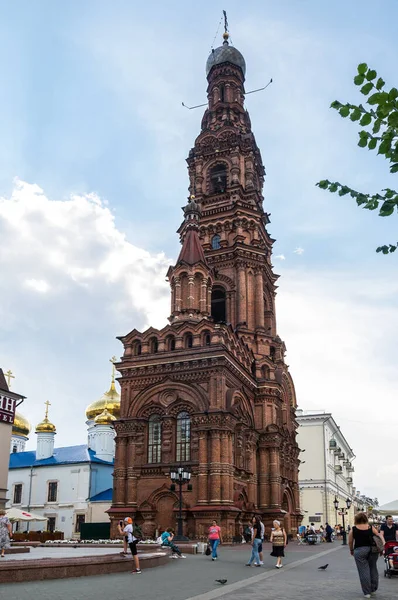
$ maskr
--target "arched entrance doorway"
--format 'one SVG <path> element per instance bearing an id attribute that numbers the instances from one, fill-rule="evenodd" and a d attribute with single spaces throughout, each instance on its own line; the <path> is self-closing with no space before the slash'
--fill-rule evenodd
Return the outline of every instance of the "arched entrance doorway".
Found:
<path id="1" fill-rule="evenodd" d="M 282 506 L 281 507 L 284 512 L 285 512 L 284 517 L 284 523 L 283 523 L 285 531 L 289 534 L 291 533 L 291 504 L 289 496 L 289 494 L 286 489 L 283 496 Z"/>

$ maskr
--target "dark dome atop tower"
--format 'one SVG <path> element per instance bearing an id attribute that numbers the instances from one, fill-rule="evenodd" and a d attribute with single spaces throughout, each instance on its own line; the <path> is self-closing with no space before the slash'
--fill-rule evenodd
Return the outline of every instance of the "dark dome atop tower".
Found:
<path id="1" fill-rule="evenodd" d="M 246 66 L 244 58 L 242 54 L 234 47 L 229 45 L 228 40 L 228 35 L 227 32 L 224 36 L 224 40 L 223 45 L 215 49 L 213 49 L 207 60 L 206 67 L 206 77 L 209 74 L 213 66 L 224 63 L 228 62 L 240 67 L 244 76 L 246 71 Z"/>

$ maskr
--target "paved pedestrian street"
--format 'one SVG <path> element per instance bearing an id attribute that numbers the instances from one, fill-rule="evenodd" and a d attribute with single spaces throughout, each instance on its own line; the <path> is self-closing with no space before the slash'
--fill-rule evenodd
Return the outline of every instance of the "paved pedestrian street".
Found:
<path id="1" fill-rule="evenodd" d="M 143 571 L 142 575 L 132 575 L 128 573 L 18 584 L 4 584 L 0 586 L 0 596 L 9 600 L 29 600 L 36 598 L 43 600 L 131 600 L 136 598 L 140 600 L 209 600 L 220 598 L 231 600 L 262 600 L 266 599 L 289 600 L 312 599 L 319 600 L 335 598 L 342 600 L 351 600 L 363 598 L 354 562 L 346 548 L 339 543 L 310 547 L 299 547 L 293 543 L 288 546 L 283 569 L 278 570 L 274 568 L 275 559 L 269 556 L 271 549 L 269 543 L 264 546 L 264 567 L 258 568 L 245 566 L 249 556 L 249 547 L 245 545 L 234 547 L 220 547 L 220 560 L 214 562 L 202 555 L 188 555 L 186 560 L 171 560 L 169 565 Z M 383 577 L 384 561 L 379 559 L 380 585 L 377 598 L 381 600 L 396 600 L 398 593 L 398 577 L 390 580 Z M 216 584 L 215 579 L 228 579 L 225 585 Z M 319 571 L 317 567 L 329 563 L 327 571 Z"/>

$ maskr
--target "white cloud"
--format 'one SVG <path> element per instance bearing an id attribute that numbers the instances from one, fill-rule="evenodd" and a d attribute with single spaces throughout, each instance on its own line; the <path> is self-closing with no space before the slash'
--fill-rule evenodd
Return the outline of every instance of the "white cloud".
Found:
<path id="1" fill-rule="evenodd" d="M 304 253 L 304 249 L 300 247 L 296 247 L 294 251 L 292 251 L 296 254 L 301 255 Z"/>
<path id="2" fill-rule="evenodd" d="M 279 254 L 274 256 L 274 259 L 281 260 L 283 261 L 287 259 L 286 258 L 284 254 Z"/>
<path id="3" fill-rule="evenodd" d="M 49 284 L 44 280 L 40 280 L 34 279 L 32 278 L 25 281 L 25 285 L 29 288 L 30 288 L 40 293 L 46 293 L 50 288 Z"/>

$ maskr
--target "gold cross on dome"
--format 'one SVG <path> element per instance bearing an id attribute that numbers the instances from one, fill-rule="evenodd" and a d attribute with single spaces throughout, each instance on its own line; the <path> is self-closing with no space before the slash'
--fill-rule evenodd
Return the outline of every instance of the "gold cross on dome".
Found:
<path id="1" fill-rule="evenodd" d="M 112 358 L 108 360 L 112 363 L 112 382 L 116 381 L 115 380 L 115 363 L 117 362 L 117 358 L 116 356 L 112 356 Z"/>
<path id="2" fill-rule="evenodd" d="M 45 418 L 46 419 L 48 419 L 48 409 L 51 404 L 48 400 L 43 403 L 46 405 Z"/>
<path id="3" fill-rule="evenodd" d="M 5 378 L 6 376 L 8 388 L 11 388 L 11 379 L 15 379 L 15 377 L 10 369 L 5 373 L 4 372 Z"/>

